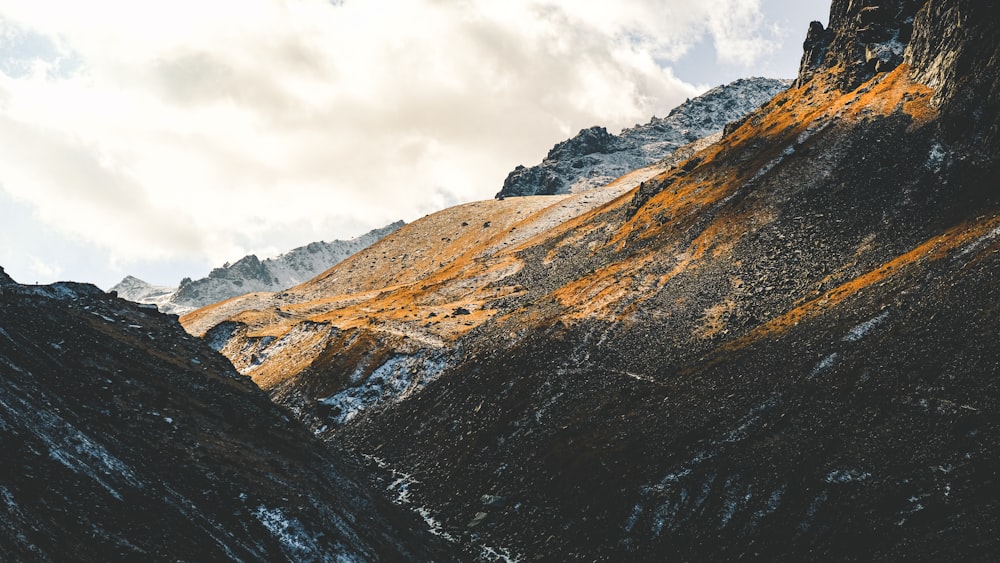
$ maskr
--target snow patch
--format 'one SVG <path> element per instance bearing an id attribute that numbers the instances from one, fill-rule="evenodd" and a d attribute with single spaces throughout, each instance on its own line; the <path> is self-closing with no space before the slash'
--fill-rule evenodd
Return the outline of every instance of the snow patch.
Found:
<path id="1" fill-rule="evenodd" d="M 452 543 L 458 542 L 458 538 L 443 530 L 442 524 L 434 518 L 430 510 L 424 507 L 411 505 L 410 486 L 418 483 L 411 475 L 392 468 L 383 460 L 375 456 L 365 455 L 366 458 L 373 462 L 381 469 L 389 472 L 393 480 L 386 488 L 387 492 L 394 493 L 395 496 L 391 499 L 393 503 L 402 506 L 408 506 L 423 519 L 432 534 Z"/>
<path id="2" fill-rule="evenodd" d="M 813 379 L 821 373 L 835 366 L 839 362 L 840 356 L 839 354 L 835 352 L 821 359 L 814 368 L 810 374 L 809 379 Z"/>
<path id="3" fill-rule="evenodd" d="M 143 485 L 131 468 L 90 437 L 77 429 L 53 412 L 30 403 L 16 393 L 0 394 L 0 412 L 15 413 L 31 413 L 30 419 L 10 419 L 12 424 L 37 437 L 47 447 L 49 458 L 73 472 L 91 479 L 117 500 L 123 500 L 119 487 L 123 485 L 142 489 Z M 7 365 L 12 364 L 6 358 L 0 357 Z M 18 369 L 22 373 L 28 373 Z"/>
<path id="4" fill-rule="evenodd" d="M 925 164 L 925 168 L 935 173 L 939 173 L 943 169 L 947 154 L 943 146 L 936 141 L 931 147 Z"/>
<path id="5" fill-rule="evenodd" d="M 806 533 L 812 527 L 819 512 L 828 499 L 829 495 L 827 491 L 823 491 L 812 501 L 806 512 L 802 521 L 799 526 L 799 533 Z"/>
<path id="6" fill-rule="evenodd" d="M 279 355 L 287 348 L 291 347 L 299 350 L 316 349 L 323 345 L 322 335 L 328 333 L 332 329 L 329 325 L 307 322 L 298 324 L 282 337 L 277 339 L 273 336 L 267 336 L 256 339 L 247 339 L 246 344 L 241 351 L 241 355 L 252 358 L 251 364 L 240 370 L 243 375 L 248 375 L 272 356 Z M 304 344 L 311 339 L 312 343 L 308 346 Z"/>
<path id="7" fill-rule="evenodd" d="M 503 548 L 494 548 L 484 545 L 481 550 L 480 559 L 487 561 L 496 561 L 504 563 L 519 563 L 524 560 L 522 555 L 514 554 L 508 550 Z"/>
<path id="8" fill-rule="evenodd" d="M 979 249 L 986 244 L 996 239 L 1000 234 L 1000 227 L 998 227 L 967 245 L 957 255 L 958 258 L 963 258 Z"/>
<path id="9" fill-rule="evenodd" d="M 713 492 L 719 492 L 716 485 L 720 475 L 713 469 L 714 461 L 727 449 L 747 438 L 752 428 L 758 428 L 764 423 L 766 414 L 782 404 L 781 395 L 774 395 L 751 409 L 737 424 L 735 428 L 705 442 L 702 449 L 694 453 L 689 459 L 664 475 L 658 483 L 639 487 L 640 499 L 624 523 L 625 532 L 629 535 L 628 542 L 645 541 L 649 538 L 638 537 L 644 532 L 655 538 L 665 531 L 674 531 L 680 528 L 688 518 L 701 513 Z M 735 516 L 748 510 L 753 499 L 752 485 L 746 484 L 736 475 L 729 475 L 724 482 L 720 517 L 721 527 L 726 527 Z M 762 518 L 775 511 L 785 488 L 781 487 L 772 493 L 767 505 L 750 515 L 752 525 L 756 525 Z"/>
<path id="10" fill-rule="evenodd" d="M 828 483 L 833 484 L 846 484 L 865 481 L 871 477 L 871 473 L 855 469 L 838 469 L 830 471 L 826 476 L 824 480 Z"/>
<path id="11" fill-rule="evenodd" d="M 53 442 L 49 442 L 50 448 L 49 457 L 73 471 L 87 476 L 100 485 L 117 500 L 123 500 L 119 491 L 110 484 L 109 479 L 122 478 L 133 487 L 142 488 L 142 485 L 129 467 L 83 433 L 78 431 L 74 431 L 62 439 L 60 444 Z"/>
<path id="12" fill-rule="evenodd" d="M 427 526 L 430 533 L 452 543 L 458 542 L 458 538 L 443 530 L 442 524 L 432 516 L 431 512 L 427 508 L 420 506 L 413 507 L 413 509 L 424 521 Z"/>
<path id="13" fill-rule="evenodd" d="M 6 488 L 0 485 L 0 500 L 2 500 L 6 508 L 8 513 L 15 514 L 19 512 L 18 506 L 11 492 Z"/>
<path id="14" fill-rule="evenodd" d="M 626 520 L 624 528 L 626 533 L 630 533 L 633 529 L 644 510 L 641 502 L 635 505 L 630 515 Z"/>
<path id="15" fill-rule="evenodd" d="M 262 504 L 252 513 L 258 520 L 280 543 L 284 552 L 291 560 L 307 561 L 327 561 L 341 563 L 349 563 L 364 562 L 365 558 L 357 554 L 349 552 L 343 545 L 336 546 L 334 554 L 327 552 L 319 543 L 318 539 L 319 535 L 309 532 L 298 519 L 287 517 L 280 508 L 268 508 Z"/>
<path id="16" fill-rule="evenodd" d="M 95 312 L 92 311 L 91 314 L 100 318 L 105 321 L 109 323 L 116 323 L 115 319 L 109 317 L 105 315 Z"/>
<path id="17" fill-rule="evenodd" d="M 864 322 L 852 328 L 843 340 L 847 342 L 858 342 L 868 335 L 876 328 L 882 324 L 889 316 L 889 312 L 887 309 L 874 318 Z"/>
<path id="18" fill-rule="evenodd" d="M 332 409 L 331 422 L 340 425 L 345 424 L 362 412 L 378 404 L 402 400 L 425 387 L 443 372 L 447 364 L 443 357 L 435 356 L 427 358 L 399 354 L 392 357 L 376 369 L 358 385 L 347 388 L 318 402 Z M 360 374 L 354 373 L 351 378 L 359 378 Z"/>

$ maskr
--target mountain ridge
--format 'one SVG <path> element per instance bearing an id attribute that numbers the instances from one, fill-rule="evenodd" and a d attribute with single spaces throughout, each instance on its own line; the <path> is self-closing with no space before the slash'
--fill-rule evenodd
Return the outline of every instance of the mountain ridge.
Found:
<path id="1" fill-rule="evenodd" d="M 577 136 L 556 144 L 539 165 L 529 167 L 519 166 L 509 173 L 496 197 L 563 194 L 583 191 L 602 186 L 631 171 L 652 165 L 684 146 L 721 132 L 727 123 L 741 118 L 790 85 L 793 81 L 764 78 L 748 78 L 718 86 L 674 108 L 663 118 L 654 117 L 647 123 L 624 129 L 619 135 L 609 133 L 605 127 L 597 126 L 581 130 Z"/>

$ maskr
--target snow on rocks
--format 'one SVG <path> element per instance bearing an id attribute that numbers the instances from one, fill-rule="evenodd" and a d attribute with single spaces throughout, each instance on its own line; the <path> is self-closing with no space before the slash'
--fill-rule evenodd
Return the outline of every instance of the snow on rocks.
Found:
<path id="1" fill-rule="evenodd" d="M 738 80 L 715 88 L 673 109 L 666 118 L 653 118 L 646 124 L 623 130 L 620 135 L 611 134 L 603 126 L 584 129 L 576 136 L 554 146 L 540 165 L 529 167 L 519 166 L 508 175 L 497 197 L 575 193 L 601 187 L 629 172 L 652 165 L 685 145 L 722 131 L 727 124 L 743 117 L 789 86 L 791 81 L 760 78 Z"/>
<path id="2" fill-rule="evenodd" d="M 427 357 L 420 355 L 412 356 L 399 354 L 392 357 L 376 369 L 357 386 L 348 387 L 333 395 L 320 399 L 319 403 L 330 408 L 331 415 L 329 420 L 334 424 L 343 425 L 365 410 L 379 404 L 401 400 L 421 389 L 438 377 L 447 365 L 444 358 L 433 354 Z"/>
<path id="3" fill-rule="evenodd" d="M 297 248 L 276 257 L 263 260 L 254 255 L 248 255 L 233 263 L 226 263 L 222 267 L 213 269 L 207 277 L 195 280 L 186 277 L 177 287 L 150 284 L 133 276 L 127 276 L 110 290 L 123 298 L 134 302 L 154 305 L 164 313 L 183 315 L 198 308 L 251 292 L 261 291 L 274 292 L 283 290 L 311 279 L 343 260 L 371 245 L 402 227 L 405 223 L 398 221 L 349 240 L 319 241 Z"/>

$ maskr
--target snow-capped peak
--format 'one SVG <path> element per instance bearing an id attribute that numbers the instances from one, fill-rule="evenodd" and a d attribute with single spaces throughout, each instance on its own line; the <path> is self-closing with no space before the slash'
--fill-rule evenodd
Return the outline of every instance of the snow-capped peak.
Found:
<path id="1" fill-rule="evenodd" d="M 762 78 L 739 79 L 727 85 L 719 86 L 674 108 L 665 118 L 653 117 L 648 124 L 638 124 L 615 135 L 600 127 L 585 128 L 575 137 L 559 143 L 552 148 L 541 164 L 531 167 L 519 166 L 508 175 L 497 197 L 574 193 L 602 186 L 630 171 L 654 164 L 683 146 L 723 130 L 726 124 L 739 119 L 756 109 L 789 86 L 793 81 Z"/>

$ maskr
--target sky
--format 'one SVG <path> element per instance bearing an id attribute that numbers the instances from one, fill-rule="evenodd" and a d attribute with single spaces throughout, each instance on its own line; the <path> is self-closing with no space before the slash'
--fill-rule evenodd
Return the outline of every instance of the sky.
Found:
<path id="1" fill-rule="evenodd" d="M 129 273 L 156 284 L 173 285 L 250 253 L 266 258 L 313 241 L 351 238 L 399 219 L 411 221 L 454 204 L 492 198 L 514 166 L 538 164 L 552 145 L 596 124 L 615 132 L 660 115 L 713 86 L 747 76 L 795 77 L 809 20 L 827 21 L 830 0 L 321 0 L 176 0 L 167 3 L 125 0 L 0 0 L 0 267 L 22 284 L 69 280 L 89 282 L 106 289 Z"/>

